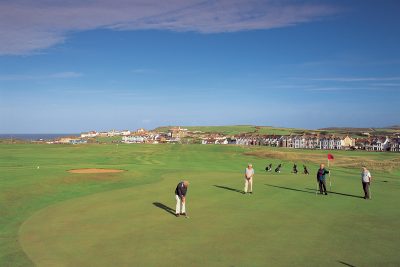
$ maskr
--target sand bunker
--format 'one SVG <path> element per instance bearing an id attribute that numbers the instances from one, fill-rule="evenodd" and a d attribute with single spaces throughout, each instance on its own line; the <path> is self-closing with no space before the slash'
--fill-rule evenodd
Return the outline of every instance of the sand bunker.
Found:
<path id="1" fill-rule="evenodd" d="M 84 169 L 76 169 L 68 170 L 68 172 L 73 173 L 88 174 L 92 173 L 96 174 L 97 173 L 116 173 L 125 171 L 126 170 L 114 169 L 104 169 L 90 168 L 86 168 Z"/>

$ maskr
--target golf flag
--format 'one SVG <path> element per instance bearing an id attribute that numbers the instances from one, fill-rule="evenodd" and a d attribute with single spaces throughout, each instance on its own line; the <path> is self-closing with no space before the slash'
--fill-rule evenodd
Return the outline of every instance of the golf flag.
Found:
<path id="1" fill-rule="evenodd" d="M 329 152 L 327 156 L 328 160 L 328 166 L 329 168 L 329 164 L 331 160 L 334 160 L 334 156 L 331 154 Z M 329 178 L 330 192 L 331 190 L 332 185 L 331 178 L 331 172 L 329 169 Z"/>

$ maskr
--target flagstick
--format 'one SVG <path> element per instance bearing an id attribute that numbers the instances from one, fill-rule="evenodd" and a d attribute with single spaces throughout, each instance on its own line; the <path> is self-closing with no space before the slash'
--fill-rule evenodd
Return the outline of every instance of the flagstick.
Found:
<path id="1" fill-rule="evenodd" d="M 331 174 L 330 170 L 329 169 L 329 174 L 328 172 L 329 176 L 330 190 L 331 192 L 331 185 L 332 187 L 331 178 L 330 174 Z M 328 158 L 328 170 L 329 168 L 330 161 Z"/>

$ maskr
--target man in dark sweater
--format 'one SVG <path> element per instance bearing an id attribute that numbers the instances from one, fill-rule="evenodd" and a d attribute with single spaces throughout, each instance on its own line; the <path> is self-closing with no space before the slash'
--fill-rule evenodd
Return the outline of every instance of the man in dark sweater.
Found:
<path id="1" fill-rule="evenodd" d="M 175 214 L 178 218 L 181 214 L 182 215 L 186 216 L 186 212 L 185 208 L 186 198 L 187 189 L 189 185 L 189 182 L 187 181 L 181 181 L 177 186 L 175 190 L 176 206 L 176 212 Z"/>
<path id="2" fill-rule="evenodd" d="M 325 176 L 327 174 L 329 174 L 329 171 L 325 169 L 325 168 L 324 164 L 321 164 L 320 167 L 317 172 L 317 181 L 319 185 L 320 194 L 324 194 L 327 195 L 326 185 Z"/>

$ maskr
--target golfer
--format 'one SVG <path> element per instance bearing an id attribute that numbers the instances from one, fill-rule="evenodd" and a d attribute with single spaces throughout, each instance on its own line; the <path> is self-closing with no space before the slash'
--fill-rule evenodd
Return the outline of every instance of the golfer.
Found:
<path id="1" fill-rule="evenodd" d="M 325 169 L 325 168 L 324 164 L 320 164 L 320 167 L 317 172 L 317 181 L 319 186 L 320 194 L 324 194 L 327 195 L 326 184 L 326 179 L 325 181 L 326 175 L 327 174 L 329 174 L 329 171 Z"/>
<path id="2" fill-rule="evenodd" d="M 187 216 L 186 215 L 186 211 L 185 207 L 186 201 L 186 197 L 187 189 L 189 185 L 189 182 L 187 181 L 183 181 L 179 183 L 178 184 L 175 190 L 176 206 L 176 210 L 175 214 L 177 218 L 178 217 L 181 215 Z"/>
<path id="3" fill-rule="evenodd" d="M 362 170 L 361 176 L 362 180 L 362 184 L 364 193 L 364 199 L 370 199 L 370 193 L 369 189 L 372 178 L 372 177 L 369 171 L 366 167 L 363 167 Z"/>
<path id="4" fill-rule="evenodd" d="M 248 164 L 248 166 L 245 170 L 245 181 L 244 194 L 248 193 L 252 194 L 252 188 L 253 182 L 254 170 L 252 164 Z"/>

